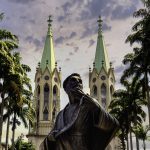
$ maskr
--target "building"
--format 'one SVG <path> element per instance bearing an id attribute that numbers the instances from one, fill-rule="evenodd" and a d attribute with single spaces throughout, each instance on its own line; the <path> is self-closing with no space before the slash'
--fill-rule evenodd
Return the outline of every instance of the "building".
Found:
<path id="1" fill-rule="evenodd" d="M 113 70 L 112 65 L 109 61 L 107 51 L 105 45 L 105 44 L 102 33 L 102 21 L 100 17 L 99 16 L 98 24 L 99 22 L 98 36 L 97 41 L 97 45 L 96 49 L 92 72 L 90 67 L 89 70 L 89 82 L 90 94 L 93 98 L 97 99 L 100 104 L 107 110 L 108 110 L 108 107 L 112 98 L 112 95 L 114 91 L 115 78 L 114 73 L 114 68 Z"/>
<path id="2" fill-rule="evenodd" d="M 51 18 L 49 18 L 48 23 L 48 29 L 42 58 L 37 69 L 35 77 L 35 91 L 34 95 L 35 99 L 36 114 L 35 127 L 30 132 L 28 136 L 30 141 L 36 146 L 36 150 L 38 150 L 41 143 L 53 126 L 54 121 L 58 112 L 59 112 L 60 108 L 60 99 L 61 77 L 61 70 L 58 71 L 57 66 L 57 64 L 55 60 L 55 53 L 53 43 L 53 39 L 51 23 L 52 22 Z M 94 98 L 108 111 L 108 107 L 112 98 L 112 97 L 114 90 L 115 79 L 114 72 L 114 68 L 113 70 L 112 65 L 109 61 L 107 51 L 106 49 L 102 32 L 102 21 L 100 17 L 99 18 L 98 23 L 99 27 L 98 32 L 97 44 L 95 56 L 95 60 L 94 61 L 92 71 L 90 67 L 89 70 L 89 81 L 90 95 Z M 119 143 L 115 139 L 107 149 L 110 150 L 117 150 L 117 144 Z"/>
<path id="3" fill-rule="evenodd" d="M 112 64 L 109 60 L 105 44 L 104 39 L 102 32 L 102 22 L 101 17 L 99 17 L 98 22 L 98 27 L 99 25 L 98 32 L 97 44 L 96 48 L 95 57 L 93 64 L 93 69 L 89 68 L 89 81 L 90 95 L 97 100 L 100 104 L 105 110 L 109 111 L 109 109 L 108 107 L 112 99 L 112 96 L 114 92 L 115 87 L 115 82 L 114 69 L 112 68 Z M 114 138 L 108 147 L 107 150 L 119 150 L 119 140 L 118 138 Z"/>
<path id="4" fill-rule="evenodd" d="M 55 59 L 55 54 L 53 42 L 52 26 L 51 23 L 52 22 L 51 17 L 49 17 L 48 24 L 48 29 L 45 44 L 41 61 L 38 65 L 35 76 L 35 82 L 34 101 L 34 105 L 36 109 L 36 113 L 35 126 L 31 131 L 30 129 L 28 136 L 29 140 L 33 143 L 36 149 L 37 150 L 39 149 L 39 146 L 47 135 L 53 126 L 56 116 L 60 110 L 60 97 L 61 77 L 61 71 L 60 67 L 58 71 L 57 67 L 57 63 Z"/>

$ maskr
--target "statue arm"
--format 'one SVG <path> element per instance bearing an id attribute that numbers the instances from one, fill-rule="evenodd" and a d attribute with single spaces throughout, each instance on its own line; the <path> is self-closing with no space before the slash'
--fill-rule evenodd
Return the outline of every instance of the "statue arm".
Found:
<path id="1" fill-rule="evenodd" d="M 93 116 L 94 126 L 106 131 L 109 131 L 114 129 L 114 130 L 118 128 L 119 126 L 119 122 L 107 112 L 100 106 L 99 109 L 95 110 L 94 109 Z"/>
<path id="2" fill-rule="evenodd" d="M 98 102 L 89 95 L 84 93 L 82 90 L 79 89 L 73 92 L 75 93 L 73 94 L 77 95 L 82 102 L 81 103 L 86 106 L 87 109 L 93 114 L 93 118 L 94 126 L 101 129 L 102 130 L 106 131 L 117 130 L 119 126 L 119 125 L 118 121 L 102 108 Z"/>
<path id="3" fill-rule="evenodd" d="M 105 111 L 96 100 L 92 98 L 88 95 L 87 96 L 86 94 L 84 99 L 86 100 L 90 110 L 93 115 L 93 118 L 94 126 L 103 130 L 108 131 L 119 127 L 119 122 L 107 112 L 106 113 L 106 109 Z"/>

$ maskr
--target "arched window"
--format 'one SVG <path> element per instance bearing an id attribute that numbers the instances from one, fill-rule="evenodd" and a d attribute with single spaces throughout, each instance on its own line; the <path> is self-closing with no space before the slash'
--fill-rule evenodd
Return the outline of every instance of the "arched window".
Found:
<path id="1" fill-rule="evenodd" d="M 112 101 L 114 90 L 114 89 L 112 85 L 110 87 L 110 97 Z"/>
<path id="2" fill-rule="evenodd" d="M 106 107 L 106 95 L 107 93 L 105 84 L 102 84 L 101 89 L 101 95 L 102 105 L 105 109 Z"/>
<path id="3" fill-rule="evenodd" d="M 56 117 L 56 108 L 54 106 L 52 114 L 52 120 L 55 121 Z"/>
<path id="4" fill-rule="evenodd" d="M 92 89 L 93 97 L 97 97 L 97 88 L 95 84 Z"/>
<path id="5" fill-rule="evenodd" d="M 36 109 L 37 119 L 37 123 L 39 120 L 39 114 L 40 100 L 40 86 L 38 84 L 37 89 L 37 102 L 36 107 L 37 111 Z"/>
<path id="6" fill-rule="evenodd" d="M 37 95 L 37 105 L 39 106 L 40 94 L 40 86 L 38 84 L 37 89 L 37 93 L 36 91 Z"/>
<path id="7" fill-rule="evenodd" d="M 47 108 L 45 108 L 43 114 L 43 120 L 47 121 L 48 119 L 48 112 Z"/>
<path id="8" fill-rule="evenodd" d="M 47 84 L 45 84 L 44 89 L 44 105 L 48 105 L 49 101 L 49 85 Z"/>
<path id="9" fill-rule="evenodd" d="M 58 89 L 56 85 L 53 87 L 53 103 L 54 107 L 56 104 L 58 92 Z"/>
<path id="10" fill-rule="evenodd" d="M 39 97 L 40 93 L 40 86 L 38 84 L 37 89 L 37 94 Z"/>

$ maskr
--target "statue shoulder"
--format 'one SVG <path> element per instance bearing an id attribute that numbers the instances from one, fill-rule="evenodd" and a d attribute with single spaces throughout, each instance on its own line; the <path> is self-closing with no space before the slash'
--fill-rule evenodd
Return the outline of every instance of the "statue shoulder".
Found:
<path id="1" fill-rule="evenodd" d="M 96 107 L 100 107 L 100 105 L 97 100 L 91 97 L 90 95 L 86 94 L 83 98 L 83 103 L 88 104 L 91 106 Z"/>

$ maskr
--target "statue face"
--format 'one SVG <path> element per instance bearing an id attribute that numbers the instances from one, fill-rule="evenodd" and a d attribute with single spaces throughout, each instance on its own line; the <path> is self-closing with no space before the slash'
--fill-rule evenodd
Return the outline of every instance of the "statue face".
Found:
<path id="1" fill-rule="evenodd" d="M 83 88 L 83 86 L 81 78 L 78 76 L 71 76 L 69 79 L 69 80 L 66 86 L 66 92 L 68 93 L 72 91 L 79 90 L 79 89 L 82 90 Z"/>

